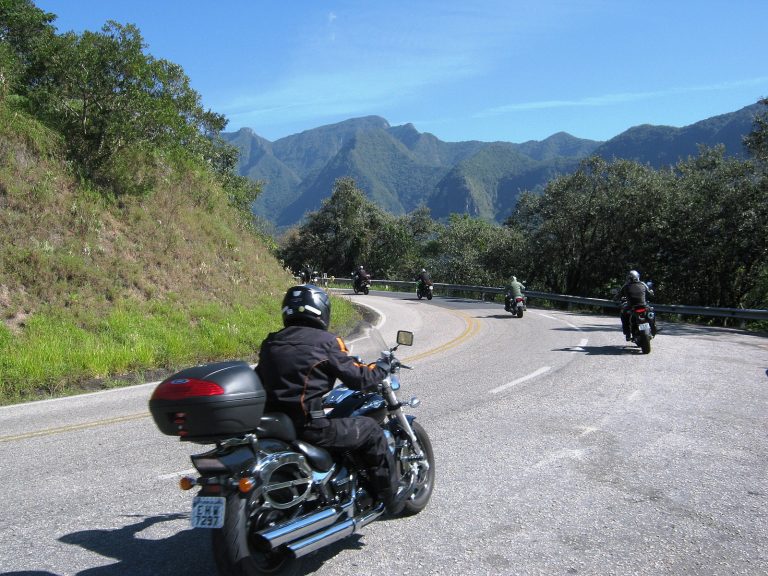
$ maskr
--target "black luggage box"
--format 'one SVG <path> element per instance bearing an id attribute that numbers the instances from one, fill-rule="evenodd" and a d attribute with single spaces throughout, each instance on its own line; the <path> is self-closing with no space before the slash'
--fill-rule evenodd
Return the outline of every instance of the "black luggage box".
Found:
<path id="1" fill-rule="evenodd" d="M 165 435 L 178 436 L 183 440 L 198 441 L 213 441 L 254 431 L 257 427 L 264 412 L 266 393 L 257 374 L 245 361 L 228 361 L 197 366 L 185 369 L 167 378 L 157 386 L 149 402 L 149 408 L 156 425 Z"/>

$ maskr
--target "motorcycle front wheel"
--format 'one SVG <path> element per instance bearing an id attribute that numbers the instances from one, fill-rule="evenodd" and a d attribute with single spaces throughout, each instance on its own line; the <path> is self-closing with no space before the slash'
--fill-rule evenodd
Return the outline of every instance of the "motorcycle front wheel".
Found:
<path id="1" fill-rule="evenodd" d="M 369 293 L 369 289 L 367 286 L 363 288 L 363 293 L 366 295 L 370 294 Z"/>
<path id="2" fill-rule="evenodd" d="M 262 515 L 258 512 L 249 518 L 247 512 L 249 500 L 236 493 L 227 497 L 224 527 L 214 530 L 212 536 L 212 544 L 215 562 L 220 576 L 298 576 L 301 566 L 301 559 L 296 559 L 284 553 L 263 552 L 252 546 L 250 534 L 255 530 L 267 527 L 270 523 L 282 520 L 282 518 L 269 518 L 270 511 L 263 509 Z"/>
<path id="3" fill-rule="evenodd" d="M 435 477 L 435 463 L 433 449 L 429 438 L 426 432 L 420 424 L 414 421 L 411 425 L 424 455 L 428 468 L 422 465 L 418 465 L 408 470 L 400 470 L 401 474 L 406 473 L 404 480 L 409 481 L 412 474 L 416 474 L 412 496 L 406 501 L 403 511 L 403 515 L 414 515 L 422 511 L 428 503 L 433 492 Z M 406 435 L 406 446 L 402 449 L 401 457 L 407 458 L 415 455 L 412 443 Z"/>

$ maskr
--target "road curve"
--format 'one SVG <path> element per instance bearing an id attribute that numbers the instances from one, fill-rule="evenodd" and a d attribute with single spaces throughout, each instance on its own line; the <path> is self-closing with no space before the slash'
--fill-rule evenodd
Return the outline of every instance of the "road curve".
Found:
<path id="1" fill-rule="evenodd" d="M 623 342 L 617 318 L 531 309 L 522 319 L 513 318 L 497 304 L 447 298 L 418 301 L 412 294 L 349 296 L 377 309 L 384 319 L 380 329 L 388 343 L 399 328 L 415 332 L 415 346 L 400 349 L 399 356 L 415 369 L 402 374 L 403 396 L 418 395 L 423 403 L 414 413 L 431 436 L 437 459 L 437 486 L 430 506 L 415 517 L 376 522 L 354 537 L 307 558 L 308 575 L 405 574 L 768 574 L 768 423 L 768 337 L 735 331 L 665 324 L 649 356 Z M 14 489 L 6 491 L 6 522 L 0 523 L 0 564 L 5 574 L 106 576 L 115 574 L 204 576 L 215 573 L 206 534 L 188 529 L 189 494 L 176 489 L 177 478 L 189 469 L 188 454 L 203 450 L 160 435 L 145 412 L 152 385 L 0 409 L 0 452 L 4 476 Z M 378 352 L 354 341 L 353 352 L 367 358 Z"/>

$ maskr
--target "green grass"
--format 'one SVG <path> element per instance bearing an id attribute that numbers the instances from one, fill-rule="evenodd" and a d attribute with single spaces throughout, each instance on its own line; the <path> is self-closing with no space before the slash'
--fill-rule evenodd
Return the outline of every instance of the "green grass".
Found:
<path id="1" fill-rule="evenodd" d="M 158 302 L 142 305 L 129 301 L 114 306 L 103 319 L 86 315 L 78 317 L 52 310 L 41 312 L 32 317 L 21 334 L 15 335 L 4 325 L 0 323 L 0 403 L 5 404 L 58 396 L 140 382 L 145 374 L 171 374 L 174 370 L 193 364 L 229 359 L 256 361 L 260 344 L 267 334 L 282 327 L 280 316 L 280 297 L 271 297 L 252 307 L 241 306 L 227 307 L 212 302 L 182 308 L 171 302 Z M 333 297 L 332 330 L 344 335 L 361 317 L 347 299 Z"/>

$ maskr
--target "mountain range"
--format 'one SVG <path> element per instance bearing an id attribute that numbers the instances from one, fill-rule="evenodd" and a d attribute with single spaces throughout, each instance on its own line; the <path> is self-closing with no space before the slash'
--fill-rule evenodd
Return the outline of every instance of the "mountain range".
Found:
<path id="1" fill-rule="evenodd" d="M 758 103 L 734 112 L 709 118 L 681 128 L 652 125 L 638 125 L 607 141 L 581 139 L 564 132 L 557 133 L 542 141 L 529 141 L 524 143 L 467 141 L 463 142 L 443 142 L 430 133 L 420 133 L 411 123 L 393 127 L 383 118 L 376 116 L 357 118 L 312 129 L 271 142 L 248 128 L 222 134 L 223 138 L 241 151 L 238 168 L 240 175 L 263 182 L 263 191 L 253 206 L 254 212 L 283 229 L 300 222 L 307 211 L 316 210 L 330 194 L 336 178 L 350 176 L 370 199 L 391 213 L 404 214 L 422 205 L 429 207 L 433 218 L 443 218 L 453 213 L 464 213 L 501 223 L 513 211 L 520 193 L 525 190 L 540 191 L 552 177 L 573 172 L 583 158 L 595 155 L 611 160 L 620 158 L 632 160 L 658 168 L 698 154 L 698 145 L 724 145 L 727 155 L 740 157 L 745 154 L 741 140 L 752 130 L 754 116 L 763 110 Z"/>

